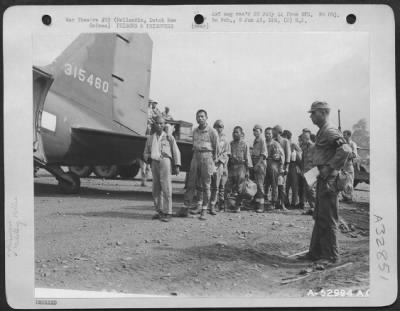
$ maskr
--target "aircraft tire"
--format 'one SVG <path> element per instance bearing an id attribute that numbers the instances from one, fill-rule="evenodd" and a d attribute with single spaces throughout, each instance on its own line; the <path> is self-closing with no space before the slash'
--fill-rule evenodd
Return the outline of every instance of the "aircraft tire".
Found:
<path id="1" fill-rule="evenodd" d="M 94 172 L 97 177 L 109 179 L 115 178 L 118 174 L 118 167 L 117 165 L 113 165 L 107 166 L 103 165 L 105 166 L 95 166 L 94 168 Z"/>
<path id="2" fill-rule="evenodd" d="M 90 166 L 70 166 L 69 169 L 70 172 L 74 173 L 80 177 L 86 177 L 90 176 L 93 170 L 94 169 Z"/>
<path id="3" fill-rule="evenodd" d="M 59 178 L 59 188 L 60 186 L 62 192 L 66 194 L 75 194 L 79 192 L 80 188 L 80 177 L 74 173 L 70 172 L 66 172 L 64 176 L 69 180 L 67 180 Z"/>
<path id="4" fill-rule="evenodd" d="M 140 165 L 135 163 L 136 164 L 120 166 L 119 167 L 120 176 L 123 178 L 134 178 L 138 173 L 140 169 Z"/>

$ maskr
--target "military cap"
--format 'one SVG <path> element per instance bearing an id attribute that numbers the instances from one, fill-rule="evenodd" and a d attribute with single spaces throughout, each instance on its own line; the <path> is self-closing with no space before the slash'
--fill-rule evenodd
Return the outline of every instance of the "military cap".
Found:
<path id="1" fill-rule="evenodd" d="M 283 131 L 282 127 L 279 125 L 277 125 L 273 127 L 273 129 L 280 133 L 284 132 Z"/>
<path id="2" fill-rule="evenodd" d="M 308 132 L 312 133 L 311 132 L 310 129 L 306 128 L 305 127 L 302 131 L 303 133 Z"/>
<path id="3" fill-rule="evenodd" d="M 224 126 L 223 121 L 221 120 L 216 120 L 214 123 L 213 127 L 216 128 L 218 127 L 223 128 Z"/>
<path id="4" fill-rule="evenodd" d="M 262 126 L 258 124 L 256 124 L 255 126 L 254 124 L 253 130 L 256 129 L 258 129 L 262 131 Z"/>
<path id="5" fill-rule="evenodd" d="M 329 105 L 328 104 L 328 103 L 320 101 L 316 101 L 314 102 L 313 102 L 309 111 L 308 112 L 310 113 L 319 109 L 330 109 Z"/>

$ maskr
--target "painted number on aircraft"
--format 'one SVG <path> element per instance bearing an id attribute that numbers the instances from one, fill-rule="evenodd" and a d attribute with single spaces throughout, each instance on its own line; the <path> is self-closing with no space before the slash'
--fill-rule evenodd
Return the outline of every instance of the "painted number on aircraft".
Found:
<path id="1" fill-rule="evenodd" d="M 65 66 L 64 73 L 68 76 L 70 76 L 78 80 L 83 83 L 87 83 L 91 86 L 105 93 L 108 93 L 109 88 L 109 84 L 108 81 L 105 81 L 101 79 L 101 78 L 89 73 L 85 70 L 83 69 L 68 63 L 66 63 Z"/>

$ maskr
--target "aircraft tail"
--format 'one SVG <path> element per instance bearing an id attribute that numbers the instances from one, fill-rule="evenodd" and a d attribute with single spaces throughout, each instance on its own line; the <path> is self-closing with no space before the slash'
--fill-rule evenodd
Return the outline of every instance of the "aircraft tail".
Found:
<path id="1" fill-rule="evenodd" d="M 123 126 L 143 135 L 145 134 L 147 118 L 147 113 L 150 84 L 152 49 L 152 42 L 148 34 L 140 33 L 128 33 L 124 34 L 108 33 L 80 34 L 45 70 L 54 76 L 54 81 L 50 91 L 58 94 L 77 104 L 81 105 L 106 118 L 110 118 Z"/>

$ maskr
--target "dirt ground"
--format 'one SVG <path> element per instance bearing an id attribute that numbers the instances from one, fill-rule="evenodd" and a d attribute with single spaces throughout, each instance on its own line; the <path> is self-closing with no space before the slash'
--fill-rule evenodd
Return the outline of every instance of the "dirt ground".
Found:
<path id="1" fill-rule="evenodd" d="M 140 187 L 140 180 L 105 180 L 94 178 L 81 178 L 82 189 L 79 195 L 64 195 L 59 193 L 56 180 L 41 169 L 35 179 L 35 271 L 36 287 L 163 295 L 233 297 L 300 297 L 325 290 L 366 291 L 369 287 L 369 185 L 359 184 L 354 194 L 356 202 L 349 204 L 340 203 L 340 215 L 354 231 L 339 234 L 341 262 L 337 269 L 321 271 L 316 270 L 312 263 L 299 261 L 289 256 L 308 249 L 313 223 L 312 216 L 301 215 L 300 209 L 286 212 L 273 211 L 260 214 L 250 211 L 243 211 L 239 214 L 223 212 L 215 216 L 209 215 L 207 221 L 201 221 L 196 218 L 174 218 L 169 224 L 150 219 L 154 213 L 151 194 L 151 182 L 145 187 Z M 180 177 L 174 181 L 174 208 L 182 207 L 183 181 Z"/>

